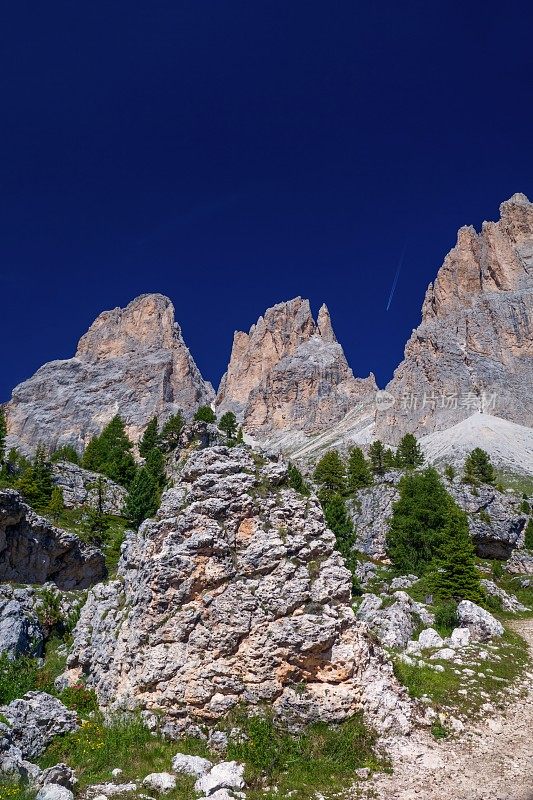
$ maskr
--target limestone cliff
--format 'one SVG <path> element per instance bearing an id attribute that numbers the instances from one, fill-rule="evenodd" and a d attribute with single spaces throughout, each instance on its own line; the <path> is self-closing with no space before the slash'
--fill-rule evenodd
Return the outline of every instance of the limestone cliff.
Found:
<path id="1" fill-rule="evenodd" d="M 245 430 L 260 439 L 269 439 L 277 434 L 300 432 L 308 436 L 319 433 L 344 418 L 348 411 L 360 409 L 372 414 L 376 387 L 373 375 L 365 379 L 355 378 L 335 337 L 327 307 L 323 305 L 315 323 L 308 301 L 299 297 L 268 309 L 248 333 L 240 332 L 235 333 L 229 366 L 219 388 L 217 404 L 220 411 L 232 410 L 243 423 Z"/>
<path id="2" fill-rule="evenodd" d="M 43 366 L 29 379 L 15 388 L 11 400 L 7 405 L 8 427 L 11 441 L 30 451 L 40 442 L 51 448 L 68 443 L 80 448 L 95 434 L 99 433 L 115 414 L 122 414 L 131 437 L 136 440 L 151 417 L 156 414 L 164 418 L 180 409 L 188 416 L 200 405 L 211 402 L 214 395 L 211 385 L 204 381 L 184 342 L 179 325 L 174 320 L 174 309 L 170 299 L 158 294 L 147 294 L 136 298 L 125 309 L 119 308 L 101 313 L 80 341 L 74 358 L 49 362 Z"/>
<path id="3" fill-rule="evenodd" d="M 456 245 L 447 256 L 434 282 L 428 288 L 422 310 L 422 321 L 406 345 L 404 358 L 387 387 L 394 405 L 377 415 L 376 435 L 394 443 L 407 431 L 422 435 L 448 428 L 480 410 L 526 426 L 533 426 L 533 206 L 523 194 L 516 194 L 500 206 L 499 222 L 484 222 L 479 234 L 471 227 L 460 228 Z"/>

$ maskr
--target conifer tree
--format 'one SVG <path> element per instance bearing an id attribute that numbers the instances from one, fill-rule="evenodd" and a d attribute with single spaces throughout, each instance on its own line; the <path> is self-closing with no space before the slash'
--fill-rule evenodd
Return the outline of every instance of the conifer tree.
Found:
<path id="1" fill-rule="evenodd" d="M 158 507 L 159 497 L 159 493 L 157 485 L 152 475 L 146 467 L 141 467 L 137 471 L 135 476 L 131 484 L 124 508 L 124 514 L 134 525 L 138 527 L 142 521 L 155 514 Z"/>
<path id="2" fill-rule="evenodd" d="M 480 448 L 475 448 L 465 460 L 463 481 L 474 486 L 481 483 L 492 485 L 496 482 L 496 475 L 489 456 L 485 451 Z"/>
<path id="3" fill-rule="evenodd" d="M 224 413 L 219 421 L 218 425 L 219 429 L 225 433 L 228 439 L 232 440 L 236 438 L 237 432 L 237 422 L 236 417 L 234 413 L 230 411 Z"/>
<path id="4" fill-rule="evenodd" d="M 62 446 L 54 451 L 50 458 L 50 462 L 55 463 L 61 461 L 69 462 L 75 464 L 79 464 L 80 460 L 79 456 L 77 452 L 73 446 L 68 444 Z"/>
<path id="5" fill-rule="evenodd" d="M 356 576 L 357 560 L 354 550 L 356 538 L 354 527 L 346 509 L 345 499 L 339 493 L 333 493 L 328 495 L 322 504 L 326 523 L 330 530 L 334 533 L 336 541 L 336 548 L 341 554 L 348 569 L 352 575 L 352 593 L 355 595 L 361 592 L 360 582 Z"/>
<path id="6" fill-rule="evenodd" d="M 57 486 L 53 488 L 47 510 L 54 523 L 58 523 L 65 509 L 64 497 L 61 488 Z"/>
<path id="7" fill-rule="evenodd" d="M 345 467 L 337 450 L 331 450 L 324 454 L 317 464 L 313 475 L 314 479 L 320 486 L 320 493 L 321 498 L 329 495 L 336 494 L 342 495 L 346 494 L 346 478 Z"/>
<path id="8" fill-rule="evenodd" d="M 401 439 L 397 449 L 396 458 L 397 467 L 411 469 L 421 466 L 424 462 L 425 458 L 415 436 L 411 433 L 407 433 Z"/>
<path id="9" fill-rule="evenodd" d="M 456 472 L 453 466 L 449 464 L 445 466 L 444 472 L 445 476 L 450 483 L 452 483 L 456 476 Z"/>
<path id="10" fill-rule="evenodd" d="M 171 416 L 163 425 L 160 437 L 161 445 L 164 452 L 169 452 L 173 450 L 178 446 L 180 437 L 185 423 L 182 413 L 178 412 Z"/>
<path id="11" fill-rule="evenodd" d="M 135 476 L 136 468 L 132 453 L 132 444 L 126 433 L 122 418 L 117 414 L 103 430 L 100 436 L 94 437 L 88 444 L 83 457 L 83 466 L 87 469 L 99 472 L 127 488 Z"/>
<path id="12" fill-rule="evenodd" d="M 392 516 L 386 540 L 388 554 L 397 570 L 404 574 L 411 573 L 422 575 L 428 568 L 440 549 L 444 538 L 450 505 L 453 501 L 446 491 L 436 471 L 431 467 L 419 473 L 407 473 L 399 483 L 399 500 L 394 504 Z"/>
<path id="13" fill-rule="evenodd" d="M 206 405 L 199 407 L 195 413 L 194 418 L 195 421 L 201 421 L 212 424 L 216 422 L 216 416 L 214 412 L 211 407 Z"/>
<path id="14" fill-rule="evenodd" d="M 450 503 L 444 528 L 442 544 L 435 560 L 434 573 L 432 583 L 434 592 L 441 600 L 470 600 L 477 603 L 482 600 L 482 596 L 479 576 L 475 565 L 474 548 L 469 533 L 467 515 L 454 504 Z"/>
<path id="15" fill-rule="evenodd" d="M 533 551 L 533 518 L 529 518 L 526 528 L 525 533 L 524 546 L 528 549 Z"/>
<path id="16" fill-rule="evenodd" d="M 385 448 L 383 455 L 383 465 L 385 472 L 392 470 L 397 467 L 397 459 L 395 453 L 389 448 Z"/>
<path id="17" fill-rule="evenodd" d="M 288 470 L 288 476 L 289 486 L 303 496 L 307 496 L 311 493 L 309 487 L 305 481 L 301 472 L 295 465 L 289 463 Z"/>
<path id="18" fill-rule="evenodd" d="M 153 448 L 149 452 L 146 458 L 145 465 L 146 469 L 154 479 L 154 481 L 159 489 L 163 489 L 166 483 L 165 459 L 161 450 L 157 448 Z"/>
<path id="19" fill-rule="evenodd" d="M 369 452 L 369 456 L 372 472 L 377 475 L 383 475 L 387 470 L 387 466 L 385 462 L 385 449 L 382 442 L 380 440 L 376 440 L 370 445 Z"/>
<path id="20" fill-rule="evenodd" d="M 7 423 L 5 411 L 3 406 L 0 406 L 0 466 L 4 463 L 5 455 L 5 445 L 7 433 Z"/>
<path id="21" fill-rule="evenodd" d="M 244 444 L 244 438 L 242 426 L 239 426 L 237 433 L 236 440 L 236 445 L 240 445 Z"/>
<path id="22" fill-rule="evenodd" d="M 355 447 L 351 449 L 349 456 L 347 474 L 347 481 L 348 491 L 352 493 L 362 488 L 370 486 L 372 482 L 372 474 L 369 465 L 361 448 Z"/>
<path id="23" fill-rule="evenodd" d="M 143 433 L 138 445 L 139 454 L 144 458 L 146 458 L 152 449 L 160 446 L 160 439 L 158 429 L 158 420 L 156 415 L 149 422 Z"/>
<path id="24" fill-rule="evenodd" d="M 28 503 L 38 509 L 45 509 L 48 505 L 52 495 L 53 487 L 51 467 L 44 446 L 39 445 L 36 450 L 35 455 L 30 465 L 25 469 L 17 483 L 17 486 L 25 499 Z"/>

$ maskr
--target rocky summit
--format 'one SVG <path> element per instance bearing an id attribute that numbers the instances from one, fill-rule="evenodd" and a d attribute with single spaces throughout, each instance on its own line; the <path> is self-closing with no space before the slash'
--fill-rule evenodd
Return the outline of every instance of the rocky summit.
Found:
<path id="1" fill-rule="evenodd" d="M 376 384 L 372 374 L 365 379 L 355 378 L 348 364 L 342 348 L 336 339 L 327 307 L 322 305 L 316 323 L 311 313 L 309 301 L 299 297 L 269 308 L 247 332 L 235 332 L 231 356 L 227 371 L 221 382 L 216 402 L 220 412 L 229 410 L 235 413 L 247 432 L 263 441 L 284 441 L 285 447 L 292 438 L 297 441 L 322 431 L 344 419 L 349 412 L 357 412 L 357 423 L 361 426 L 373 415 Z"/>
<path id="2" fill-rule="evenodd" d="M 174 307 L 168 298 L 158 294 L 148 294 L 136 298 L 127 307 L 102 312 L 80 340 L 74 358 L 46 363 L 29 379 L 15 388 L 11 400 L 6 406 L 11 443 L 31 452 L 41 442 L 51 449 L 68 444 L 80 449 L 118 413 L 123 417 L 130 437 L 136 441 L 152 415 L 169 416 L 179 410 L 190 416 L 198 406 L 211 401 L 214 396 L 213 388 L 204 381 L 184 342 L 180 328 L 174 318 Z"/>
<path id="3" fill-rule="evenodd" d="M 413 332 L 405 348 L 405 356 L 386 389 L 391 398 L 384 398 L 385 408 L 377 414 L 376 435 L 394 443 L 407 431 L 422 435 L 449 428 L 477 412 L 498 416 L 524 426 L 533 427 L 533 205 L 524 194 L 516 194 L 500 205 L 500 219 L 496 222 L 484 222 L 479 235 L 471 225 L 460 229 L 456 245 L 446 257 L 437 277 L 427 290 L 422 311 L 422 323 Z"/>
<path id="4" fill-rule="evenodd" d="M 384 655 L 367 636 L 363 625 L 357 622 L 350 603 L 351 577 L 334 545 L 334 536 L 326 527 L 319 502 L 286 488 L 286 464 L 259 459 L 245 449 L 217 446 L 194 452 L 183 466 L 178 484 L 164 495 L 157 518 L 143 524 L 125 543 L 116 581 L 94 587 L 80 616 L 66 674 L 59 681 L 76 685 L 83 677 L 96 690 L 100 704 L 107 709 L 140 707 L 170 735 L 198 730 L 198 725 L 214 723 L 241 703 L 269 708 L 293 729 L 314 721 L 341 722 L 362 709 L 380 732 L 408 731 L 413 712 Z"/>

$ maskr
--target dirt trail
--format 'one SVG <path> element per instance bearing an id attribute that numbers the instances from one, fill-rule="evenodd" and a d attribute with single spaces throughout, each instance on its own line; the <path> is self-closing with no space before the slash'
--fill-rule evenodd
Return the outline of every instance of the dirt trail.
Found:
<path id="1" fill-rule="evenodd" d="M 428 734 L 418 734 L 398 744 L 393 754 L 395 763 L 394 774 L 377 777 L 372 786 L 379 800 L 533 800 L 533 680 L 529 680 L 526 696 L 519 697 L 500 713 L 477 724 L 452 741 L 435 742 Z M 528 643 L 533 659 L 533 619 L 513 621 L 512 626 Z"/>

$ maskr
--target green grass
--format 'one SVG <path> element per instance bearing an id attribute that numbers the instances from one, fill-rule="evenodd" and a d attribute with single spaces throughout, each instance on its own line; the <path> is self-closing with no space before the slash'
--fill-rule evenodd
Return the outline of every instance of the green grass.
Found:
<path id="1" fill-rule="evenodd" d="M 529 496 L 533 494 L 533 477 L 522 475 L 509 473 L 502 471 L 497 471 L 497 483 L 501 483 L 505 489 L 511 489 L 520 495 L 525 494 Z"/>
<path id="2" fill-rule="evenodd" d="M 178 752 L 207 756 L 205 744 L 199 740 L 183 739 L 178 742 L 172 742 L 152 734 L 139 716 L 115 716 L 107 726 L 101 714 L 95 714 L 93 718 L 85 721 L 79 730 L 56 738 L 38 761 L 42 769 L 63 761 L 76 770 L 80 790 L 91 784 L 111 780 L 111 770 L 117 767 L 123 770 L 121 782 L 138 781 L 151 772 L 169 771 L 173 756 Z M 173 796 L 185 800 L 196 797 L 191 789 L 195 781 L 184 777 L 180 782 Z"/>
<path id="3" fill-rule="evenodd" d="M 465 673 L 456 674 L 455 670 L 460 670 L 464 667 L 445 661 L 436 661 L 431 663 L 440 664 L 444 667 L 444 672 L 436 672 L 428 666 L 421 667 L 404 663 L 400 660 L 394 661 L 394 672 L 399 681 L 405 685 L 413 698 L 429 697 L 434 708 L 439 711 L 446 711 L 474 718 L 478 715 L 482 705 L 488 701 L 484 694 L 489 696 L 491 703 L 504 705 L 506 701 L 505 692 L 521 675 L 529 665 L 529 658 L 527 644 L 519 635 L 507 629 L 501 639 L 493 639 L 487 646 L 498 645 L 498 650 L 490 650 L 491 657 L 485 662 L 476 657 L 479 649 L 485 649 L 485 645 L 474 646 L 467 651 L 460 651 L 464 661 L 472 662 L 465 666 L 474 670 L 473 683 L 466 683 Z M 494 654 L 501 656 L 501 662 L 492 658 Z M 465 689 L 467 694 L 461 694 Z"/>
<path id="4" fill-rule="evenodd" d="M 321 723 L 310 726 L 299 735 L 292 735 L 278 728 L 268 716 L 248 716 L 242 710 L 233 722 L 246 734 L 238 742 L 230 742 L 226 758 L 246 763 L 245 777 L 248 785 L 247 796 L 250 800 L 271 800 L 287 797 L 290 791 L 293 800 L 312 800 L 318 792 L 326 792 L 327 796 L 347 788 L 354 782 L 354 773 L 357 768 L 383 769 L 388 765 L 375 754 L 376 737 L 365 725 L 361 717 L 357 716 L 338 726 Z"/>
<path id="5" fill-rule="evenodd" d="M 0 800 L 32 800 L 35 796 L 36 792 L 29 789 L 27 785 L 11 779 L 6 775 L 0 779 Z"/>

